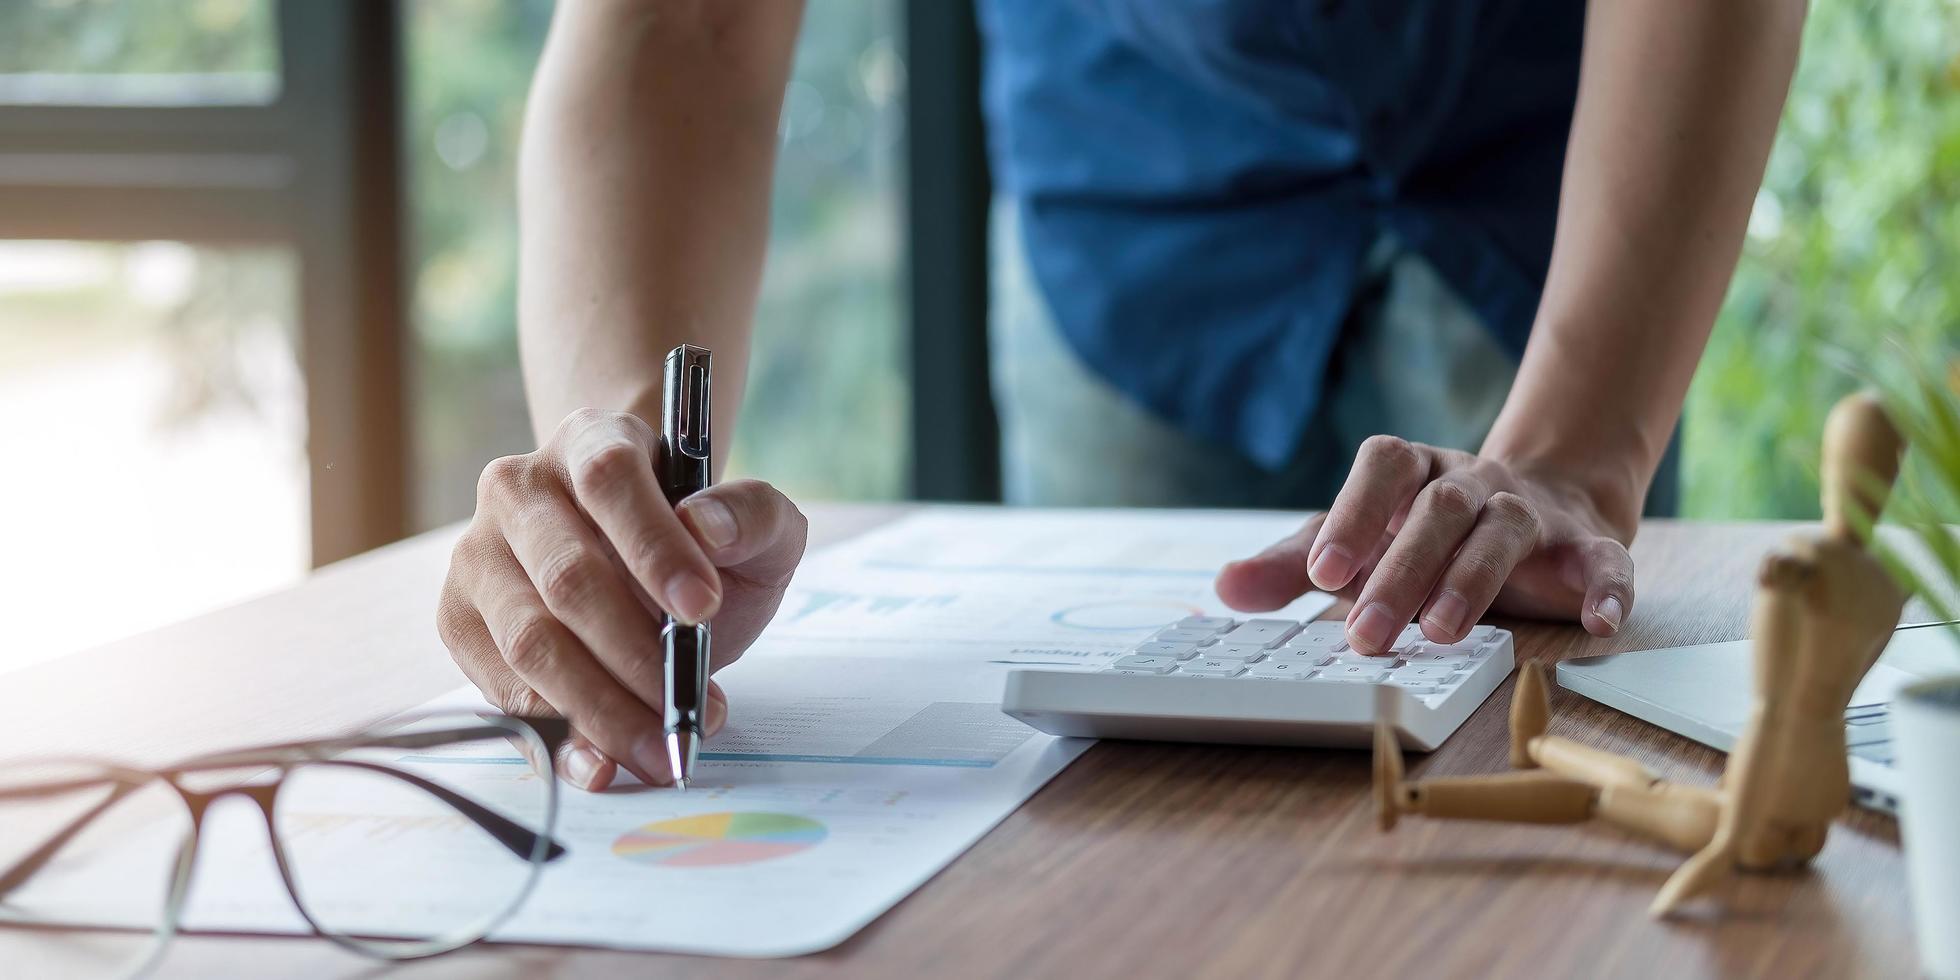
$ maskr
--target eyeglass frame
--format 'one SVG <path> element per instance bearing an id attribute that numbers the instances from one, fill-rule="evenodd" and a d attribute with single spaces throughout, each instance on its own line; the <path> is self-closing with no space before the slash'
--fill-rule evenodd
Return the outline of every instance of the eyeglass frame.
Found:
<path id="1" fill-rule="evenodd" d="M 235 794 L 253 800 L 263 817 L 280 879 L 293 905 L 314 935 L 365 956 L 395 962 L 433 957 L 479 942 L 523 907 L 545 865 L 569 853 L 553 836 L 560 799 L 555 760 L 572 732 L 563 718 L 460 712 L 391 719 L 389 730 L 268 744 L 199 755 L 165 766 L 151 768 L 92 758 L 21 760 L 3 768 L 81 765 L 100 770 L 100 775 L 0 787 L 0 803 L 53 798 L 107 786 L 109 794 L 11 865 L 0 869 L 0 902 L 35 876 L 77 835 L 124 798 L 156 781 L 168 786 L 187 807 L 191 819 L 172 872 L 162 917 L 153 933 L 155 945 L 132 972 L 140 976 L 152 967 L 177 933 L 207 813 L 216 801 Z M 467 819 L 533 868 L 522 889 L 502 910 L 451 936 L 383 947 L 328 929 L 316 920 L 301 896 L 274 818 L 277 794 L 294 770 L 307 765 L 347 766 L 396 778 L 436 798 Z M 525 749 L 547 787 L 545 826 L 536 832 L 457 792 L 407 770 L 370 762 L 334 758 L 339 754 L 360 749 L 424 749 L 528 734 L 536 739 L 541 752 Z M 277 771 L 272 780 L 235 783 L 204 791 L 188 789 L 181 780 L 190 773 L 257 767 Z M 398 730 L 423 723 L 474 717 L 480 724 L 430 730 Z M 0 925 L 34 925 L 1 921 Z"/>

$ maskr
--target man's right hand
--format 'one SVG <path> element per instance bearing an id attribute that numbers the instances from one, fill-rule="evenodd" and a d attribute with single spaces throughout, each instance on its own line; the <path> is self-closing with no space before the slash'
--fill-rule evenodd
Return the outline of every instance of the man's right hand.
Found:
<path id="1" fill-rule="evenodd" d="M 570 783 L 594 791 L 610 785 L 620 765 L 651 786 L 671 783 L 663 736 L 663 657 L 655 617 L 661 609 L 684 623 L 714 621 L 713 670 L 738 658 L 773 615 L 805 547 L 807 519 L 784 495 L 766 483 L 749 479 L 713 486 L 670 508 L 654 474 L 659 438 L 646 422 L 632 414 L 585 409 L 569 414 L 544 446 L 532 453 L 493 460 L 479 482 L 476 513 L 453 551 L 438 614 L 438 632 L 464 673 L 503 711 L 522 715 L 563 714 L 577 732 L 557 762 Z M 727 718 L 726 696 L 712 683 L 705 712 L 710 734 Z"/>

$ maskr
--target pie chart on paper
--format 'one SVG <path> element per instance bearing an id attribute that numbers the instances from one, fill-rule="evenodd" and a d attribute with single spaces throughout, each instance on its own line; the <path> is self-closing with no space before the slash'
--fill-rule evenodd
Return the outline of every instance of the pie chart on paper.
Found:
<path id="1" fill-rule="evenodd" d="M 793 814 L 761 812 L 721 812 L 663 820 L 644 825 L 622 834 L 611 847 L 615 855 L 635 862 L 673 867 L 712 867 L 750 864 L 785 857 L 812 848 L 827 837 L 826 825 L 811 818 Z"/>

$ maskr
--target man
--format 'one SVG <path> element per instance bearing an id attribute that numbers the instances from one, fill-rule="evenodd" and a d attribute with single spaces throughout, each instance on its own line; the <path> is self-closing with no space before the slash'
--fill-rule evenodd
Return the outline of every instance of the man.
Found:
<path id="1" fill-rule="evenodd" d="M 1019 502 L 1328 506 L 1291 537 L 1220 571 L 1218 592 L 1238 609 L 1271 610 L 1314 586 L 1352 598 L 1350 643 L 1376 653 L 1409 621 L 1439 642 L 1460 638 L 1487 610 L 1576 621 L 1598 635 L 1616 631 L 1633 605 L 1630 542 L 1732 269 L 1794 64 L 1804 10 L 1792 0 L 1645 0 L 1639 3 L 1281 0 L 981 0 L 988 51 L 987 104 L 998 184 L 993 335 L 1009 497 Z M 561 766 L 573 784 L 603 789 L 622 766 L 647 782 L 667 783 L 654 609 L 716 624 L 718 666 L 740 654 L 772 615 L 805 545 L 803 515 L 766 483 L 736 480 L 669 509 L 652 478 L 663 355 L 684 340 L 716 351 L 718 428 L 734 428 L 765 239 L 777 119 L 800 15 L 797 0 L 570 0 L 559 7 L 533 90 L 523 145 L 520 320 L 525 378 L 541 449 L 487 467 L 475 519 L 456 549 L 439 616 L 443 638 L 467 674 L 507 711 L 565 713 L 581 734 Z M 727 702 L 714 690 L 708 722 L 720 725 Z"/>

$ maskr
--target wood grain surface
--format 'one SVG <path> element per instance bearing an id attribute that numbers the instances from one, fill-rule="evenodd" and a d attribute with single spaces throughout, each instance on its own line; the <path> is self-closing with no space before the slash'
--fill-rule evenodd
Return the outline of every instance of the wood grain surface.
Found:
<path id="1" fill-rule="evenodd" d="M 884 917 L 835 950 L 787 961 L 751 961 L 498 945 L 400 967 L 382 967 L 311 939 L 182 937 L 173 948 L 162 975 L 320 977 L 1068 977 L 1522 976 L 1539 977 L 1913 976 L 1917 970 L 1895 821 L 1863 810 L 1847 810 L 1815 868 L 1799 876 L 1747 877 L 1677 921 L 1650 921 L 1643 908 L 1681 856 L 1600 829 L 1523 827 L 1409 820 L 1386 836 L 1374 829 L 1366 752 L 1104 742 L 1090 751 L 958 860 Z M 0 678 L 0 757 L 95 751 L 154 760 L 219 746 L 353 728 L 419 703 L 461 682 L 433 633 L 434 602 L 454 530 L 448 528 L 326 568 L 299 588 Z M 1597 640 L 1572 627 L 1493 620 L 1516 631 L 1521 661 L 1742 638 L 1757 560 L 1795 525 L 1650 522 L 1635 543 L 1639 593 L 1625 631 Z M 1573 695 L 1554 691 L 1552 732 L 1636 757 L 1671 778 L 1713 782 L 1721 755 Z M 1438 753 L 1409 759 L 1414 774 L 1479 774 L 1505 769 L 1508 681 Z M 905 512 L 907 508 L 830 505 L 811 508 L 815 541 L 836 541 Z M 11 940 L 0 929 L 0 965 Z"/>

